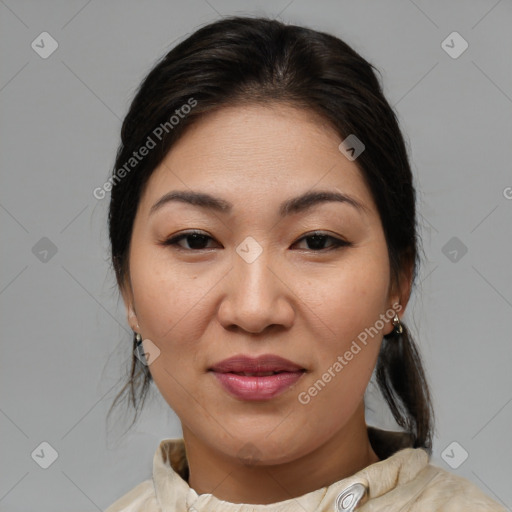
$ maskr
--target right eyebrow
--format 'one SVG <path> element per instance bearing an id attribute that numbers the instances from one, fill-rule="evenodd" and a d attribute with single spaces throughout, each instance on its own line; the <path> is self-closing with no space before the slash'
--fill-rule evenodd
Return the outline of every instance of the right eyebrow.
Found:
<path id="1" fill-rule="evenodd" d="M 149 214 L 150 215 L 163 207 L 164 205 L 174 201 L 182 202 L 209 209 L 225 213 L 229 213 L 232 209 L 232 204 L 224 200 L 205 193 L 188 191 L 171 191 L 160 198 L 151 208 Z"/>

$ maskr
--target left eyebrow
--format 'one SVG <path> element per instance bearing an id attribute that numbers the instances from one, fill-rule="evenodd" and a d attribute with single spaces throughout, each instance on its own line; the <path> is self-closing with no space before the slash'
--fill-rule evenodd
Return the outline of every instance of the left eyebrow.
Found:
<path id="1" fill-rule="evenodd" d="M 279 214 L 282 217 L 303 212 L 319 204 L 329 202 L 335 202 L 344 203 L 353 207 L 360 213 L 369 213 L 369 209 L 364 205 L 353 197 L 339 192 L 325 191 L 320 190 L 307 192 L 299 196 L 287 200 L 282 203 L 279 208 Z M 223 213 L 230 213 L 233 207 L 232 203 L 225 200 L 206 193 L 189 191 L 171 191 L 160 198 L 150 209 L 149 215 L 151 215 L 165 205 L 171 202 L 182 202 Z"/>
<path id="2" fill-rule="evenodd" d="M 327 202 L 339 202 L 347 204 L 355 208 L 360 213 L 370 213 L 367 207 L 351 196 L 339 192 L 325 191 L 319 191 L 311 191 L 295 198 L 289 199 L 282 203 L 279 210 L 281 217 L 302 212 L 319 204 Z"/>

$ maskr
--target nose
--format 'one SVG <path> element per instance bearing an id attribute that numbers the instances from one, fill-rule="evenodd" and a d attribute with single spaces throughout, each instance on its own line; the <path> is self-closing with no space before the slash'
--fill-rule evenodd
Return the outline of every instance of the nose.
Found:
<path id="1" fill-rule="evenodd" d="M 285 275 L 278 270 L 278 266 L 275 262 L 270 264 L 268 251 L 264 250 L 255 260 L 250 262 L 235 253 L 233 267 L 224 280 L 225 286 L 225 294 L 217 312 L 219 322 L 228 330 L 239 329 L 254 334 L 258 334 L 273 326 L 288 328 L 293 324 L 295 312 L 293 305 L 294 295 Z"/>

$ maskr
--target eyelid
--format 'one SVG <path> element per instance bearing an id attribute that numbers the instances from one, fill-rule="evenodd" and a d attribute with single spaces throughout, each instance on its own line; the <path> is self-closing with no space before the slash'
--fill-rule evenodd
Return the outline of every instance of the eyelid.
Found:
<path id="1" fill-rule="evenodd" d="M 297 241 L 306 238 L 313 236 L 325 236 L 333 238 L 343 242 L 349 243 L 340 236 L 342 235 L 339 235 L 332 233 L 328 231 L 318 230 L 314 230 L 312 231 L 307 233 L 301 236 Z"/>

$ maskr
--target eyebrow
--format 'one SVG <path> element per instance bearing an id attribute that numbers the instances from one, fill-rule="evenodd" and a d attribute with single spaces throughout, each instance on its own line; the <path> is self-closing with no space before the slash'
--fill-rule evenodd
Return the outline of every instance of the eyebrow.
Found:
<path id="1" fill-rule="evenodd" d="M 297 197 L 286 200 L 280 205 L 279 212 L 280 216 L 283 217 L 305 211 L 319 204 L 329 202 L 338 202 L 347 204 L 353 207 L 361 213 L 365 212 L 368 213 L 369 209 L 356 199 L 346 194 L 325 190 L 307 192 Z M 209 194 L 195 191 L 171 191 L 160 198 L 150 209 L 149 215 L 151 215 L 168 203 L 175 202 L 181 202 L 223 213 L 230 213 L 233 207 L 231 203 L 223 199 L 215 197 Z"/>

